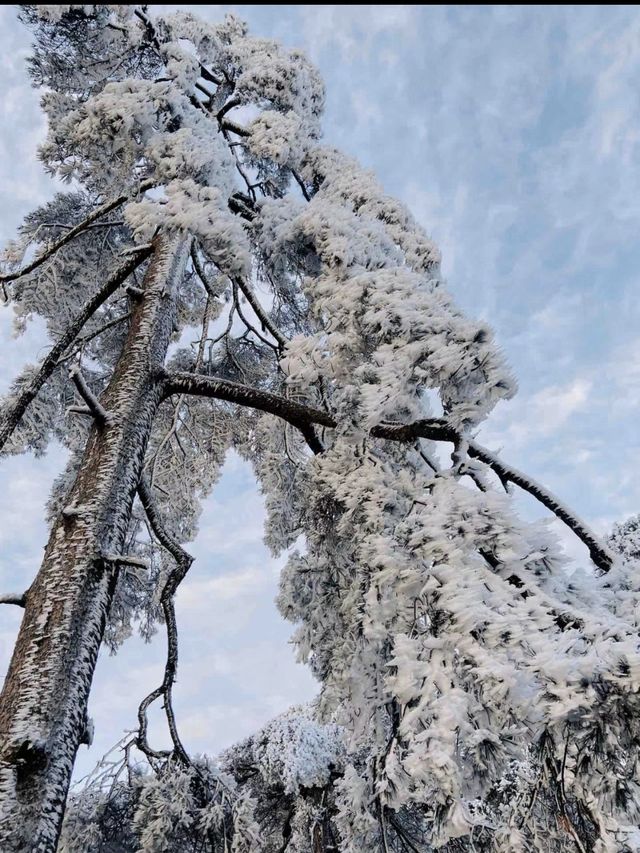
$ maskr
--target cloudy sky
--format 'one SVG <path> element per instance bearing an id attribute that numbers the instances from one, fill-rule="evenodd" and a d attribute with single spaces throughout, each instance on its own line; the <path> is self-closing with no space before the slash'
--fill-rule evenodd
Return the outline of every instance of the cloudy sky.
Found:
<path id="1" fill-rule="evenodd" d="M 326 140 L 355 156 L 378 174 L 387 191 L 403 199 L 439 244 L 450 289 L 466 311 L 491 323 L 518 377 L 521 390 L 515 400 L 498 408 L 481 434 L 483 441 L 557 492 L 600 532 L 640 510 L 638 471 L 640 396 L 640 108 L 640 11 L 639 7 L 281 6 L 150 7 L 152 11 L 189 8 L 214 21 L 231 9 L 249 22 L 251 31 L 304 49 L 321 70 L 327 85 Z M 200 535 L 190 547 L 197 560 L 178 597 L 178 618 L 182 628 L 182 661 L 175 699 L 188 748 L 215 754 L 291 704 L 309 699 L 317 688 L 287 643 L 291 628 L 278 617 L 273 603 L 279 568 L 262 545 L 263 506 L 247 467 L 230 458 L 221 481 L 205 507 Z M 25 213 L 51 195 L 52 187 L 36 158 L 36 147 L 44 132 L 37 94 L 29 88 L 24 65 L 30 37 L 15 20 L 15 6 L 0 10 L 0 241 L 11 238 Z M 46 457 L 3 460 L 0 470 L 0 591 L 26 589 L 37 569 L 47 534 L 41 517 L 50 485 L 63 460 L 54 447 Z M 78 762 L 84 770 L 134 723 L 137 700 L 161 680 L 164 649 L 161 637 L 148 647 L 134 638 L 117 657 L 101 656 L 90 706 L 97 728 L 96 743 Z M 22 339 L 13 339 L 11 312 L 0 310 L 0 393 L 27 359 L 36 359 L 45 341 L 37 324 Z M 0 611 L 0 672 L 6 668 L 20 614 L 8 606 Z M 569 553 L 580 563 L 585 556 L 569 535 L 562 537 Z M 158 719 L 151 734 L 163 738 Z"/>

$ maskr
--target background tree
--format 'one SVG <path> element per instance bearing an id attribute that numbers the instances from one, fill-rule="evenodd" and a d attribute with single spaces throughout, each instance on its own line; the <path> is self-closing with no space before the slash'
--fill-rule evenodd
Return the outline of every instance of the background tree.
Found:
<path id="1" fill-rule="evenodd" d="M 233 17 L 214 27 L 183 13 L 152 22 L 142 6 L 25 6 L 21 16 L 35 31 L 32 79 L 43 89 L 50 134 L 40 153 L 47 168 L 74 187 L 28 217 L 0 280 L 19 317 L 44 316 L 55 344 L 41 364 L 25 370 L 4 402 L 0 437 L 5 453 L 43 449 L 51 435 L 66 443 L 72 458 L 50 501 L 51 535 L 41 570 L 27 592 L 14 598 L 26 611 L 0 702 L 0 839 L 7 850 L 55 850 L 76 750 L 91 736 L 85 710 L 96 658 L 102 639 L 117 647 L 137 620 L 147 630 L 160 619 L 167 628 L 168 653 L 163 683 L 141 702 L 136 734 L 72 804 L 63 836 L 65 849 L 345 850 L 488 849 L 632 850 L 637 836 L 637 621 L 633 607 L 620 608 L 618 592 L 633 588 L 632 574 L 574 513 L 544 488 L 474 441 L 474 431 L 498 401 L 516 389 L 488 328 L 464 318 L 442 286 L 437 250 L 406 210 L 353 161 L 318 143 L 324 89 L 302 54 L 254 37 Z M 267 500 L 271 548 L 290 551 L 278 605 L 297 626 L 296 643 L 323 686 L 318 706 L 286 715 L 215 763 L 185 753 L 171 700 L 179 644 L 172 599 L 192 561 L 181 545 L 194 536 L 200 507 L 231 445 L 251 461 Z M 596 570 L 579 583 L 563 574 L 561 552 L 546 528 L 517 519 L 509 494 L 511 484 L 523 488 L 569 526 L 588 548 Z M 147 709 L 158 699 L 164 706 L 173 750 L 157 750 L 147 739 Z M 198 329 L 195 348 L 183 344 Z"/>

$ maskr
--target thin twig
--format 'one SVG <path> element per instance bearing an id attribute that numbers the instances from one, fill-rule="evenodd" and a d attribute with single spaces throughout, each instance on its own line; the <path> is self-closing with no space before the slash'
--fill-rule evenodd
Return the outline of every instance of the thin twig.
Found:
<path id="1" fill-rule="evenodd" d="M 94 331 L 77 339 L 75 348 L 68 353 L 62 356 L 58 361 L 59 365 L 72 358 L 77 354 L 84 345 L 108 330 L 118 325 L 124 321 L 130 318 L 131 314 L 129 312 L 118 317 L 112 319 Z"/>
<path id="2" fill-rule="evenodd" d="M 272 349 L 279 355 L 280 347 L 274 344 L 258 332 L 255 328 L 245 317 L 242 312 L 238 295 L 238 285 L 237 281 L 233 281 L 232 283 L 234 302 L 235 302 L 236 310 L 240 319 L 249 331 L 253 333 L 260 341 Z"/>

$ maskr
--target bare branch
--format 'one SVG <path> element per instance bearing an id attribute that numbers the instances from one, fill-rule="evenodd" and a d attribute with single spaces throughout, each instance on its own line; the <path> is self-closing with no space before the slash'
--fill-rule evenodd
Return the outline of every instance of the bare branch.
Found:
<path id="1" fill-rule="evenodd" d="M 237 281 L 232 281 L 233 290 L 233 294 L 236 310 L 240 319 L 244 324 L 248 331 L 252 332 L 260 341 L 272 349 L 278 354 L 280 350 L 279 346 L 275 345 L 261 334 L 245 317 L 242 311 L 238 294 L 238 285 Z"/>
<path id="2" fill-rule="evenodd" d="M 263 329 L 267 330 L 274 338 L 278 343 L 281 350 L 285 347 L 288 341 L 286 337 L 273 322 L 266 313 L 259 302 L 249 284 L 241 279 L 236 279 L 234 282 L 241 291 L 254 312 L 262 324 Z"/>
<path id="3" fill-rule="evenodd" d="M 191 247 L 191 257 L 194 268 L 199 278 L 209 297 L 213 299 L 218 298 L 200 260 L 195 242 L 193 241 Z"/>
<path id="4" fill-rule="evenodd" d="M 238 106 L 240 106 L 242 102 L 240 98 L 234 97 L 228 100 L 218 112 L 216 115 L 217 120 L 222 122 L 222 119 L 226 113 Z"/>
<path id="5" fill-rule="evenodd" d="M 40 366 L 38 371 L 20 393 L 16 400 L 0 417 L 0 451 L 13 433 L 25 411 L 40 389 L 55 370 L 62 356 L 75 340 L 78 334 L 100 306 L 112 295 L 141 263 L 151 255 L 152 248 L 148 247 L 129 259 L 111 277 L 85 304 L 71 322 L 68 328 L 52 348 Z"/>
<path id="6" fill-rule="evenodd" d="M 182 451 L 178 429 L 180 418 L 180 412 L 184 399 L 184 395 L 180 395 L 174 405 L 174 411 L 170 426 L 157 447 L 154 453 L 145 464 L 145 470 L 149 469 L 149 483 L 150 487 L 154 486 L 156 467 L 164 449 L 174 436 Z M 211 309 L 214 302 L 213 290 L 210 286 L 208 280 L 202 279 L 207 289 L 207 297 L 202 326 L 202 330 L 195 361 L 194 370 L 198 371 L 202 366 L 210 321 Z"/>
<path id="7" fill-rule="evenodd" d="M 167 631 L 167 657 L 163 682 L 143 700 L 139 707 L 138 716 L 139 725 L 138 744 L 143 752 L 158 756 L 149 746 L 147 738 L 147 709 L 155 701 L 163 695 L 164 706 L 175 754 L 188 765 L 190 761 L 179 736 L 172 704 L 172 688 L 176 678 L 178 661 L 178 637 L 173 596 L 192 565 L 194 558 L 183 549 L 167 530 L 163 523 L 153 497 L 150 487 L 143 476 L 140 481 L 138 488 L 139 497 L 154 535 L 175 561 L 175 568 L 169 573 L 162 590 L 160 599 Z"/>
<path id="8" fill-rule="evenodd" d="M 263 329 L 269 332 L 278 343 L 278 349 L 283 349 L 287 342 L 287 338 L 278 328 L 269 317 L 256 297 L 253 291 L 247 283 L 238 278 L 232 281 L 233 287 L 239 289 L 245 297 L 257 318 L 259 319 Z M 197 250 L 193 245 L 191 255 L 194 267 L 205 288 L 211 297 L 215 297 L 213 290 L 199 258 Z M 263 338 L 254 330 L 253 330 L 263 341 L 273 347 L 274 345 Z M 240 317 L 244 319 L 238 310 Z"/>
<path id="9" fill-rule="evenodd" d="M 302 178 L 295 169 L 292 169 L 291 172 L 294 178 L 298 184 L 306 201 L 311 201 L 311 197 L 307 188 Z"/>

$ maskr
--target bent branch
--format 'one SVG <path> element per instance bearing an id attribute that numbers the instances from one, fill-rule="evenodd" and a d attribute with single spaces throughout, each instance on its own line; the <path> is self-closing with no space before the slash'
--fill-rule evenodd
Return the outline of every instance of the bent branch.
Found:
<path id="1" fill-rule="evenodd" d="M 138 734 L 138 745 L 144 753 L 153 757 L 160 757 L 161 753 L 157 753 L 149 746 L 147 736 L 147 708 L 160 697 L 164 697 L 164 708 L 176 756 L 189 765 L 190 761 L 179 736 L 172 704 L 172 688 L 176 678 L 178 659 L 178 637 L 173 596 L 192 565 L 193 559 L 169 533 L 163 523 L 154 501 L 150 487 L 143 476 L 138 486 L 138 494 L 154 535 L 175 561 L 176 566 L 169 574 L 162 591 L 160 600 L 164 615 L 167 633 L 167 656 L 162 684 L 150 693 L 140 704 L 138 712 L 139 729 Z"/>
<path id="2" fill-rule="evenodd" d="M 313 430 L 313 424 L 334 428 L 337 422 L 327 413 L 272 393 L 231 381 L 185 372 L 177 372 L 167 376 L 164 393 L 165 398 L 177 393 L 209 397 L 254 408 L 279 417 L 288 422 L 302 433 L 314 453 L 320 453 L 323 449 Z"/>
<path id="3" fill-rule="evenodd" d="M 597 567 L 605 573 L 611 569 L 614 559 L 612 552 L 600 541 L 593 531 L 556 496 L 537 481 L 515 468 L 506 464 L 492 452 L 475 442 L 470 440 L 468 450 L 469 456 L 475 457 L 492 469 L 503 482 L 510 482 L 518 486 L 536 499 L 572 530 L 588 549 L 592 560 Z"/>
<path id="4" fill-rule="evenodd" d="M 252 407 L 281 418 L 300 430 L 307 439 L 308 432 L 314 424 L 335 429 L 337 421 L 328 413 L 274 394 L 226 380 L 187 373 L 176 373 L 168 376 L 165 385 L 165 394 L 184 393 L 212 397 L 229 402 Z M 481 461 L 494 471 L 501 481 L 515 484 L 533 497 L 567 526 L 586 546 L 592 560 L 599 570 L 606 574 L 611 568 L 615 557 L 588 526 L 549 490 L 517 469 L 505 463 L 489 450 L 472 440 L 468 440 L 468 455 Z M 417 420 L 410 424 L 378 424 L 369 432 L 372 437 L 395 441 L 406 442 L 421 438 L 433 441 L 459 443 L 463 438 L 462 434 L 443 418 Z M 314 434 L 315 444 L 316 448 L 319 443 Z"/>

